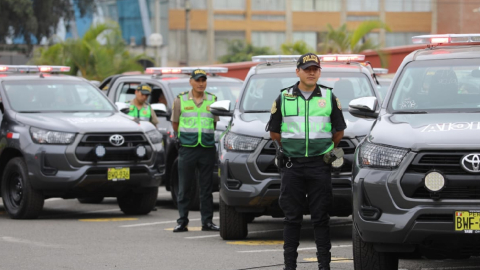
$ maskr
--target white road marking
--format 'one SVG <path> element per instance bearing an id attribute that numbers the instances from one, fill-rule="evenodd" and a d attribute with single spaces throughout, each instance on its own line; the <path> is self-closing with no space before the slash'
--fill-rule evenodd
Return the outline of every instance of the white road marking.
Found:
<path id="1" fill-rule="evenodd" d="M 240 251 L 236 251 L 239 253 L 249 253 L 266 252 L 283 252 L 283 247 L 282 249 L 278 249 L 260 250 L 256 250 Z M 310 247 L 306 248 L 298 248 L 297 251 L 308 250 L 316 250 L 316 247 Z M 338 245 L 336 246 L 332 246 L 332 248 L 339 248 L 348 247 L 352 247 L 352 245 Z"/>
<path id="2" fill-rule="evenodd" d="M 138 224 L 124 225 L 118 227 L 126 228 L 133 227 L 151 226 L 163 224 L 168 224 L 172 223 L 176 224 L 177 222 L 177 220 L 172 220 L 170 221 L 163 221 L 159 222 L 143 223 Z M 191 219 L 188 221 L 198 221 L 202 220 L 199 218 L 195 218 L 197 219 Z M 219 219 L 219 217 L 213 217 L 214 221 L 216 219 Z"/>
<path id="3" fill-rule="evenodd" d="M 65 248 L 65 246 L 55 244 L 51 244 L 39 242 L 31 241 L 24 239 L 16 238 L 14 237 L 4 236 L 0 238 L 2 241 L 12 243 L 25 244 L 27 245 L 40 247 L 45 248 L 43 247 L 52 248 Z"/>
<path id="4" fill-rule="evenodd" d="M 46 199 L 45 202 L 54 201 L 65 200 L 62 198 L 48 198 L 50 199 Z"/>
<path id="5" fill-rule="evenodd" d="M 477 270 L 479 269 L 478 266 L 465 266 L 463 267 L 448 267 L 432 268 L 421 268 L 421 270 L 440 270 L 457 269 L 477 269 Z"/>

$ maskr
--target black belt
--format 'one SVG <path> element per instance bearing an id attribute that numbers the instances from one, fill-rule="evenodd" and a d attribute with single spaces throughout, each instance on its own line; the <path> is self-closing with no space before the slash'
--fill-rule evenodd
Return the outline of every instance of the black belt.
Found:
<path id="1" fill-rule="evenodd" d="M 321 156 L 308 157 L 292 158 L 290 158 L 290 161 L 294 162 L 303 163 L 308 163 L 318 161 L 323 159 L 323 155 L 319 155 Z"/>

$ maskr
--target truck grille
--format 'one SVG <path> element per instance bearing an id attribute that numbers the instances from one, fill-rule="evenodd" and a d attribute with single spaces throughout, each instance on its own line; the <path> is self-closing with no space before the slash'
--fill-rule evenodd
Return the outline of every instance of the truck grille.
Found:
<path id="1" fill-rule="evenodd" d="M 141 161 L 150 159 L 152 153 L 152 149 L 144 134 L 125 134 L 114 133 L 110 134 L 88 134 L 84 135 L 81 141 L 78 145 L 75 151 L 76 157 L 81 161 L 91 162 L 112 161 Z M 123 136 L 125 141 L 121 146 L 113 146 L 109 140 L 110 136 L 117 134 Z M 105 146 L 106 151 L 105 156 L 101 158 L 98 158 L 95 153 L 95 148 L 99 145 Z M 137 147 L 142 145 L 147 149 L 146 154 L 143 158 L 139 158 L 136 154 Z"/>
<path id="2" fill-rule="evenodd" d="M 401 186 L 404 193 L 407 197 L 418 199 L 426 199 L 430 198 L 430 192 L 424 187 L 423 180 L 427 172 L 435 170 L 444 174 L 447 180 L 446 185 L 438 194 L 441 199 L 480 200 L 480 175 L 466 172 L 461 166 L 461 161 L 462 157 L 473 152 L 456 152 L 422 152 L 417 155 L 409 166 L 401 181 Z"/>

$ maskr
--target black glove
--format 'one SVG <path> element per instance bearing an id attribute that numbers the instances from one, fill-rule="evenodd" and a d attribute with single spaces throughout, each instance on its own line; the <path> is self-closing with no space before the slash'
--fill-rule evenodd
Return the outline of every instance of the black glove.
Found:
<path id="1" fill-rule="evenodd" d="M 333 163 L 336 159 L 341 158 L 344 156 L 344 152 L 342 148 L 334 148 L 333 150 L 325 154 L 324 153 L 324 158 L 323 158 L 325 163 L 329 164 Z"/>
<path id="2" fill-rule="evenodd" d="M 278 141 L 274 140 L 273 143 L 276 150 L 275 163 L 275 164 L 279 170 L 284 167 L 285 163 L 284 160 L 285 156 L 284 155 L 283 150 L 279 144 Z"/>
<path id="3" fill-rule="evenodd" d="M 181 143 L 177 132 L 174 132 L 174 144 L 177 150 L 181 147 Z"/>

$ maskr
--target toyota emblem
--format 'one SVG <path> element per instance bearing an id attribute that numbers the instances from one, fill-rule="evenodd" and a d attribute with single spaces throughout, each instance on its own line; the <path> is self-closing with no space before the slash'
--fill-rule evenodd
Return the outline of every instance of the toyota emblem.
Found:
<path id="1" fill-rule="evenodd" d="M 115 146 L 120 146 L 124 144 L 125 140 L 123 136 L 121 135 L 116 134 L 111 136 L 110 136 L 109 140 L 112 145 Z"/>
<path id="2" fill-rule="evenodd" d="M 476 153 L 474 154 L 470 154 L 463 157 L 461 161 L 461 165 L 463 168 L 465 170 L 472 173 L 479 173 L 480 171 L 480 154 Z"/>

